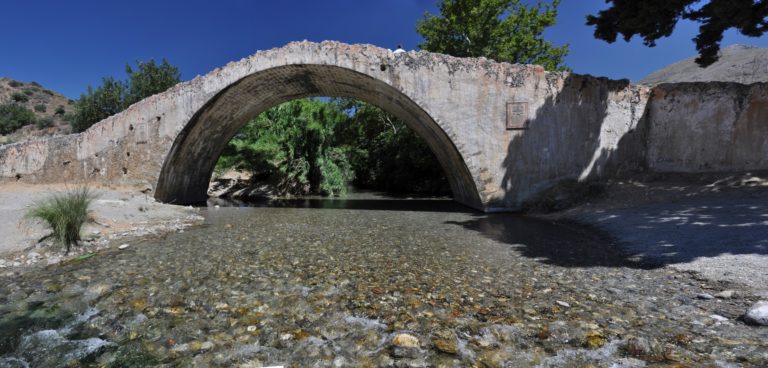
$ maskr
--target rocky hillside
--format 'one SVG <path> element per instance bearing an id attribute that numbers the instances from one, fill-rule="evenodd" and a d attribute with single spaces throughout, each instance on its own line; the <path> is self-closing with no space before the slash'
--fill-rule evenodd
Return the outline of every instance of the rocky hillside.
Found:
<path id="1" fill-rule="evenodd" d="M 72 111 L 72 101 L 61 94 L 47 89 L 35 82 L 26 83 L 3 77 L 0 77 L 0 108 L 9 105 L 16 105 L 31 112 L 34 116 L 34 123 L 22 127 L 4 135 L 0 134 L 0 144 L 22 141 L 37 136 L 66 134 L 70 131 L 70 127 L 64 120 L 64 115 Z"/>
<path id="2" fill-rule="evenodd" d="M 641 80 L 638 84 L 654 85 L 662 83 L 718 81 L 748 84 L 759 82 L 768 82 L 768 49 L 736 44 L 722 49 L 720 59 L 715 63 L 706 68 L 699 67 L 695 62 L 695 56 L 665 67 L 652 73 Z"/>

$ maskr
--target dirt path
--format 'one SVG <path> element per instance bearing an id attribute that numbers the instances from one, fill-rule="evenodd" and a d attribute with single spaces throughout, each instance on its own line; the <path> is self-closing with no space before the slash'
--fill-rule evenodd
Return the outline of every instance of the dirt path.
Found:
<path id="1" fill-rule="evenodd" d="M 707 279 L 733 282 L 745 285 L 762 297 L 768 297 L 768 179 L 768 174 L 762 173 L 757 175 L 745 174 L 727 176 L 705 175 L 660 175 L 610 183 L 603 194 L 589 203 L 561 212 L 540 216 L 552 219 L 567 219 L 596 226 L 611 234 L 630 255 L 658 265 L 697 272 Z"/>

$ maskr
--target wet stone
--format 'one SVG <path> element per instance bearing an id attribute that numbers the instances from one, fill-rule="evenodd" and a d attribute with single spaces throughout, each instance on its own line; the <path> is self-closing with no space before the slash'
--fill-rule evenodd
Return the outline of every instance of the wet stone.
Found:
<path id="1" fill-rule="evenodd" d="M 449 354 L 457 354 L 459 349 L 458 344 L 458 339 L 455 332 L 448 330 L 444 330 L 439 332 L 433 337 L 432 342 L 434 346 L 438 351 Z"/>
<path id="2" fill-rule="evenodd" d="M 22 355 L 21 340 L 44 330 L 58 331 L 50 340 L 63 355 L 74 353 L 80 341 L 98 339 L 110 345 L 80 356 L 74 366 L 168 366 L 309 366 L 458 367 L 663 366 L 731 366 L 762 367 L 768 365 L 764 329 L 745 325 L 741 317 L 755 299 L 734 285 L 707 285 L 690 274 L 635 263 L 589 229 L 509 215 L 482 215 L 447 208 L 435 201 L 418 210 L 263 208 L 220 208 L 208 214 L 207 225 L 159 238 L 121 240 L 85 262 L 66 262 L 46 267 L 41 261 L 32 272 L 0 276 L 0 337 L 15 336 L 0 354 L 0 364 L 30 363 L 31 355 Z M 716 290 L 735 290 L 739 298 L 707 300 L 696 297 Z M 67 322 L 82 319 L 81 325 L 69 329 Z M 126 250 L 115 249 L 120 243 L 132 245 Z M 92 308 L 96 315 L 82 314 Z"/>
<path id="3" fill-rule="evenodd" d="M 392 339 L 390 351 L 392 356 L 398 358 L 417 358 L 423 355 L 422 349 L 420 349 L 420 342 L 418 338 L 412 335 L 404 333 L 400 333 L 395 335 Z"/>
<path id="4" fill-rule="evenodd" d="M 734 290 L 725 290 L 723 291 L 718 293 L 714 295 L 716 298 L 723 299 L 729 299 L 737 297 L 737 292 Z"/>
<path id="5" fill-rule="evenodd" d="M 745 321 L 752 324 L 764 326 L 768 326 L 768 301 L 759 301 L 751 306 L 744 316 Z"/>
<path id="6" fill-rule="evenodd" d="M 416 337 L 409 334 L 402 333 L 394 336 L 392 340 L 392 345 L 396 347 L 407 348 L 418 348 L 420 345 L 419 339 Z"/>

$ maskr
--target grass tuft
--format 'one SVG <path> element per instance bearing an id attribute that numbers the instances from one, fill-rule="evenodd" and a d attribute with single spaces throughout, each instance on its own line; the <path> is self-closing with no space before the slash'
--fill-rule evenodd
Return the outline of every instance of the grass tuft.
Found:
<path id="1" fill-rule="evenodd" d="M 84 224 L 89 221 L 89 217 L 88 213 L 90 205 L 96 196 L 87 188 L 82 188 L 74 189 L 61 193 L 54 194 L 45 200 L 34 204 L 26 214 L 26 218 L 41 221 L 50 227 L 52 231 L 51 236 L 66 247 L 66 253 L 68 254 L 73 244 L 76 246 L 81 239 L 80 234 L 81 229 Z"/>

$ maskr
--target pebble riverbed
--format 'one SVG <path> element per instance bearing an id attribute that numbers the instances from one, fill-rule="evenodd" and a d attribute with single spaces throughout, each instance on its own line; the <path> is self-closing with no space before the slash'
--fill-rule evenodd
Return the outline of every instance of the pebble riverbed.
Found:
<path id="1" fill-rule="evenodd" d="M 588 228 L 506 214 L 488 215 L 469 212 L 458 205 L 437 201 L 421 201 L 419 206 L 370 206 L 362 200 L 356 208 L 207 208 L 205 225 L 171 234 L 137 239 L 118 250 L 118 245 L 56 265 L 40 265 L 21 273 L 8 272 L 0 276 L 0 367 L 254 367 L 271 366 L 302 367 L 768 367 L 768 327 L 748 326 L 738 318 L 758 299 L 736 286 L 707 281 L 692 274 L 650 265 L 623 256 L 608 238 Z"/>

